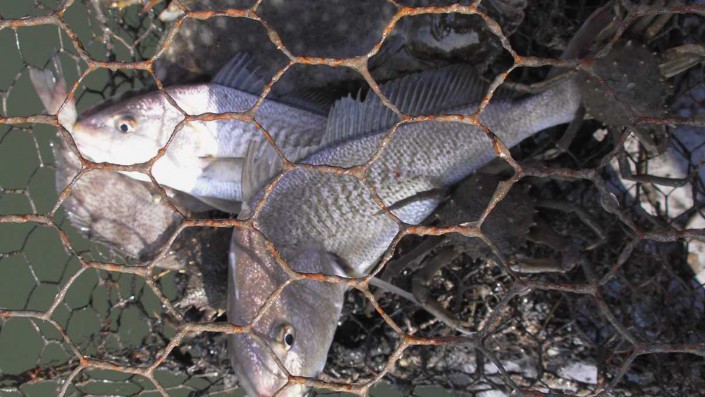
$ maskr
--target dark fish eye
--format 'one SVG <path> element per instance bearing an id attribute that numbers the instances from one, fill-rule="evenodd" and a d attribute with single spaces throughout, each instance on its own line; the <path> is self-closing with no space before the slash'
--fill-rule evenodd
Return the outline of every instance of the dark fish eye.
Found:
<path id="1" fill-rule="evenodd" d="M 136 128 L 137 124 L 136 120 L 132 117 L 128 115 L 124 115 L 117 118 L 115 122 L 115 127 L 119 132 L 123 133 L 127 133 L 134 132 Z"/>
<path id="2" fill-rule="evenodd" d="M 281 326 L 281 327 L 278 333 L 278 341 L 284 346 L 286 350 L 290 350 L 293 346 L 295 342 L 295 332 L 293 327 L 289 324 L 285 324 Z"/>

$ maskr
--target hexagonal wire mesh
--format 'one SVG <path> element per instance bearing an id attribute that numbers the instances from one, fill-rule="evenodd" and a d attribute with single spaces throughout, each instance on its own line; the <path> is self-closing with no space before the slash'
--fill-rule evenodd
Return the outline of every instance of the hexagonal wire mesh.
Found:
<path id="1" fill-rule="evenodd" d="M 250 51 L 269 80 L 252 110 L 238 114 L 185 115 L 189 121 L 235 119 L 253 123 L 265 97 L 284 98 L 302 90 L 337 96 L 368 89 L 398 114 L 398 109 L 383 96 L 378 83 L 409 73 L 460 62 L 470 64 L 494 85 L 484 95 L 488 101 L 503 88 L 536 90 L 559 69 L 572 71 L 580 83 L 587 113 L 566 127 L 548 128 L 511 151 L 497 141 L 493 146 L 504 162 L 467 179 L 446 195 L 438 210 L 421 226 L 403 225 L 374 275 L 428 299 L 423 308 L 370 285 L 368 277 L 353 281 L 321 379 L 289 378 L 327 390 L 377 394 L 436 395 L 441 387 L 458 395 L 697 395 L 704 387 L 705 311 L 703 286 L 702 143 L 705 84 L 702 64 L 705 6 L 700 2 L 576 2 L 495 0 L 482 2 L 384 1 L 179 1 L 35 0 L 0 4 L 0 45 L 3 49 L 0 205 L 0 389 L 4 395 L 217 395 L 236 388 L 225 352 L 225 335 L 249 330 L 229 324 L 223 312 L 227 253 L 232 228 L 252 230 L 254 222 L 188 204 L 190 199 L 156 183 L 140 182 L 116 171 L 146 172 L 170 147 L 140 166 L 97 164 L 82 156 L 55 114 L 46 115 L 30 84 L 30 68 L 50 67 L 52 58 L 62 66 L 79 111 L 129 90 L 205 81 L 236 52 Z M 656 62 L 672 87 L 666 102 L 660 86 L 642 65 Z M 352 174 L 376 194 L 364 174 L 372 159 L 353 171 L 332 167 L 328 172 Z M 434 120 L 480 125 L 475 116 L 430 116 Z M 649 51 L 624 54 L 627 39 L 644 43 Z M 380 146 L 382 152 L 401 123 L 420 120 L 404 114 Z M 590 26 L 589 16 L 610 15 L 605 25 Z M 560 59 L 574 44 L 582 60 Z M 573 39 L 587 25 L 587 44 Z M 311 166 L 290 163 L 286 172 Z M 392 214 L 377 197 L 382 213 Z"/>

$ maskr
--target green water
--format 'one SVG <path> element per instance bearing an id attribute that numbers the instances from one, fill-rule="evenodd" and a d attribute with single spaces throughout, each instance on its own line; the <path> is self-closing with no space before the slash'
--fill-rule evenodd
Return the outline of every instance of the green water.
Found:
<path id="1" fill-rule="evenodd" d="M 56 228 L 34 223 L 0 223 L 0 310 L 47 312 L 56 303 L 51 318 L 54 323 L 36 318 L 0 318 L 0 396 L 53 396 L 79 362 L 79 357 L 63 339 L 55 324 L 62 327 L 83 356 L 100 356 L 105 351 L 136 350 L 149 336 L 151 329 L 162 317 L 161 303 L 140 277 L 81 268 L 75 253 L 98 259 L 107 258 L 102 248 L 82 238 L 66 219 L 60 208 L 52 219 L 69 239 L 70 248 L 65 247 Z M 56 204 L 58 199 L 51 145 L 58 140 L 55 128 L 38 123 L 18 126 L 0 125 L 0 215 L 17 214 L 48 214 Z M 2 116 L 28 116 L 42 114 L 44 110 L 29 80 L 28 66 L 44 68 L 53 54 L 59 51 L 64 73 L 70 85 L 87 66 L 72 59 L 76 52 L 66 34 L 55 25 L 0 29 L 0 86 L 3 91 Z M 68 395 L 98 394 L 158 396 L 153 384 L 147 379 L 111 371 L 89 369 L 81 371 L 68 388 Z M 64 19 L 94 59 L 105 59 L 109 49 L 105 43 L 95 39 L 97 26 L 83 2 L 77 0 L 64 15 Z M 172 396 L 185 396 L 193 391 L 207 389 L 211 382 L 185 375 L 180 376 L 159 368 L 154 375 Z M 2 1 L 0 5 L 0 14 L 5 18 L 48 15 L 57 7 L 56 1 Z M 100 94 L 87 92 L 88 87 L 100 92 L 107 82 L 108 72 L 99 69 L 87 77 L 77 93 L 79 110 L 98 103 L 101 99 Z M 131 60 L 129 50 L 118 42 L 110 45 L 118 60 Z M 173 275 L 160 279 L 165 294 L 174 299 Z M 174 327 L 165 326 L 157 328 L 164 337 L 173 336 Z M 125 357 L 125 363 L 141 364 L 139 358 Z M 56 302 L 57 295 L 71 281 L 64 297 Z M 134 14 L 138 11 L 132 7 L 124 12 Z M 38 369 L 35 380 L 30 381 L 34 369 Z M 115 311 L 113 305 L 123 306 Z"/>

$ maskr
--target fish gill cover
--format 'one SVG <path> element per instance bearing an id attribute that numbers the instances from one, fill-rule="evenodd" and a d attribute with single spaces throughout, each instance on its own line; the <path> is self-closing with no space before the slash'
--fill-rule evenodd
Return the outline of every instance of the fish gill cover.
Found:
<path id="1" fill-rule="evenodd" d="M 229 395 L 239 390 L 226 353 L 227 334 L 253 332 L 227 323 L 225 277 L 231 230 L 252 230 L 256 223 L 211 208 L 156 181 L 142 182 L 124 174 L 124 170 L 150 174 L 152 165 L 169 151 L 169 143 L 149 162 L 132 166 L 95 163 L 82 154 L 54 110 L 47 113 L 33 86 L 44 75 L 45 94 L 62 75 L 68 81 L 64 110 L 75 100 L 79 115 L 107 100 L 174 85 L 208 81 L 234 54 L 249 53 L 257 75 L 266 82 L 257 94 L 305 108 L 323 110 L 340 96 L 383 96 L 385 82 L 415 73 L 458 64 L 467 65 L 491 85 L 484 95 L 489 101 L 544 90 L 568 71 L 582 89 L 584 108 L 571 124 L 546 129 L 511 149 L 494 140 L 493 149 L 500 158 L 451 189 L 427 193 L 442 200 L 438 210 L 419 227 L 399 223 L 400 231 L 374 271 L 376 278 L 413 294 L 416 304 L 368 279 L 351 284 L 323 373 L 315 379 L 292 377 L 288 381 L 316 386 L 316 393 L 343 392 L 365 395 L 699 395 L 705 388 L 705 232 L 703 176 L 705 93 L 705 6 L 702 2 L 654 1 L 458 1 L 246 1 L 32 0 L 0 3 L 0 47 L 2 51 L 0 135 L 0 393 L 4 396 L 86 395 L 163 396 Z M 262 101 L 240 114 L 190 115 L 187 122 L 241 119 L 267 134 L 256 116 Z M 371 161 L 351 171 L 332 167 L 323 170 L 356 178 L 376 195 L 365 173 Z M 394 124 L 378 149 L 382 154 L 401 125 L 415 121 L 409 114 Z M 476 117 L 428 116 L 439 121 L 479 125 Z M 379 198 L 380 214 L 398 222 Z M 284 173 L 310 166 L 290 163 Z M 394 112 L 399 111 L 391 101 L 381 101 Z"/>

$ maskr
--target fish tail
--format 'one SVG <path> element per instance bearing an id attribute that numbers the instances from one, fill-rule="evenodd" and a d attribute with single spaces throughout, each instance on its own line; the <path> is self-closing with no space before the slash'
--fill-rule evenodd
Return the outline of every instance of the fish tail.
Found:
<path id="1" fill-rule="evenodd" d="M 483 112 L 480 117 L 482 123 L 500 137 L 506 146 L 511 147 L 525 139 L 544 129 L 569 122 L 573 120 L 581 104 L 581 95 L 574 78 L 570 78 L 543 92 L 526 98 L 516 103 L 501 102 L 496 104 L 490 104 Z"/>
<path id="2" fill-rule="evenodd" d="M 71 98 L 67 100 L 67 87 L 58 56 L 56 53 L 52 58 L 52 63 L 56 73 L 47 68 L 41 69 L 30 67 L 29 72 L 30 79 L 35 90 L 40 100 L 49 114 L 57 114 L 60 123 L 67 127 L 72 126 L 75 122 L 77 118 L 77 113 L 75 104 L 75 100 Z"/>

